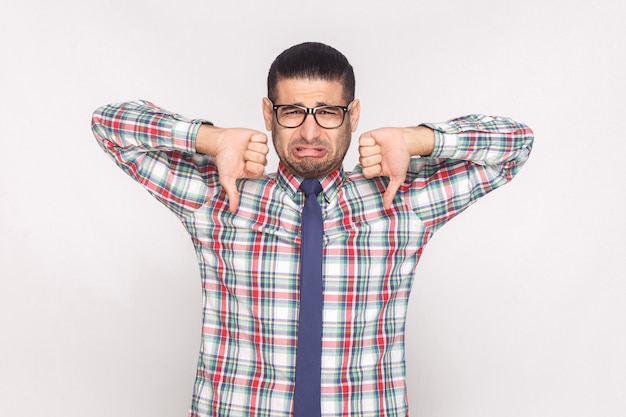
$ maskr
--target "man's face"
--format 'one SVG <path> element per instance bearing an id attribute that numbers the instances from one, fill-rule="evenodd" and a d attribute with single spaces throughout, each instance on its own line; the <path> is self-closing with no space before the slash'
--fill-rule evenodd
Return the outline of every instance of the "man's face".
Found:
<path id="1" fill-rule="evenodd" d="M 354 101 L 341 126 L 335 129 L 326 129 L 319 126 L 314 119 L 312 114 L 308 115 L 302 125 L 296 128 L 286 128 L 279 125 L 275 119 L 271 101 L 265 98 L 262 103 L 266 129 L 272 131 L 273 144 L 280 159 L 290 173 L 294 175 L 306 178 L 317 178 L 325 176 L 341 166 L 346 153 L 349 147 L 352 132 L 356 131 L 360 112 L 360 106 L 358 99 Z M 308 79 L 292 78 L 278 81 L 276 91 L 276 105 L 293 104 L 312 108 L 326 105 L 341 106 L 349 105 L 343 96 L 343 87 L 340 81 L 328 81 L 316 79 Z"/>

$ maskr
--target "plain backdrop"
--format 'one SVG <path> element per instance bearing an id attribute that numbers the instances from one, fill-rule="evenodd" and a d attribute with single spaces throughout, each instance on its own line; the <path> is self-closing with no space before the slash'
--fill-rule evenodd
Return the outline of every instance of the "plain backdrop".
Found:
<path id="1" fill-rule="evenodd" d="M 92 417 L 185 416 L 190 402 L 201 331 L 201 289 L 193 245 L 176 218 L 123 173 L 100 150 L 90 132 L 90 113 L 101 104 L 142 98 L 190 117 L 208 118 L 219 125 L 264 130 L 261 114 L 267 71 L 274 57 L 292 44 L 312 40 L 327 42 L 344 52 L 355 67 L 362 117 L 357 135 L 373 128 L 441 121 L 472 112 L 509 116 L 528 123 L 536 133 L 535 148 L 528 163 L 512 183 L 487 196 L 437 233 L 424 252 L 412 292 L 407 320 L 406 360 L 411 416 L 424 417 L 622 417 L 626 415 L 626 295 L 625 190 L 626 2 L 565 0 L 319 1 L 288 1 L 27 0 L 0 3 L 0 416 Z M 357 159 L 354 145 L 345 164 L 351 170 Z M 273 153 L 268 171 L 277 167 Z"/>

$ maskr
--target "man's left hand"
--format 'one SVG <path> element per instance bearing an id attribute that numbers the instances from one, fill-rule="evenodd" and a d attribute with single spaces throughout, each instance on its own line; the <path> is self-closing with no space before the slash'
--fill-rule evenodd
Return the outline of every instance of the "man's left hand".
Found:
<path id="1" fill-rule="evenodd" d="M 359 139 L 359 147 L 360 163 L 365 177 L 370 178 L 381 176 L 388 176 L 390 181 L 383 196 L 383 205 L 386 210 L 390 209 L 395 195 L 405 179 L 411 157 L 419 155 L 425 156 L 430 154 L 434 148 L 434 132 L 430 128 L 422 126 L 402 128 L 383 128 L 363 133 Z"/>

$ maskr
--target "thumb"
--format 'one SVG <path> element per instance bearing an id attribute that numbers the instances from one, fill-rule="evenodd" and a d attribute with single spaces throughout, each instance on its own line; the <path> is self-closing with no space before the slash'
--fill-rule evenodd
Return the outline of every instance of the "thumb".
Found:
<path id="1" fill-rule="evenodd" d="M 229 204 L 229 210 L 232 214 L 236 212 L 239 204 L 239 196 L 240 198 L 239 192 L 237 188 L 236 179 L 233 177 L 220 177 L 220 182 L 223 188 L 227 195 Z"/>
<path id="2" fill-rule="evenodd" d="M 394 199 L 395 195 L 402 184 L 405 178 L 401 177 L 391 177 L 388 185 L 384 193 L 383 198 L 383 205 L 386 211 L 390 209 Z"/>

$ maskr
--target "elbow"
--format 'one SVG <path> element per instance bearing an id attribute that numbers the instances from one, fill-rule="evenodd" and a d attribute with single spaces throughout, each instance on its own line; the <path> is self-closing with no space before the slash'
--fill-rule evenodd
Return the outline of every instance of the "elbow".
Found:
<path id="1" fill-rule="evenodd" d="M 102 142 L 106 136 L 106 131 L 105 127 L 103 123 L 103 119 L 102 114 L 104 107 L 100 107 L 93 112 L 91 120 L 91 129 L 94 136 L 98 141 Z"/>
<path id="2" fill-rule="evenodd" d="M 514 161 L 516 165 L 523 165 L 529 157 L 534 145 L 534 132 L 529 126 L 523 123 L 517 122 L 517 126 L 514 135 L 514 143 L 513 148 L 518 150 L 512 154 L 515 156 L 509 160 Z"/>

